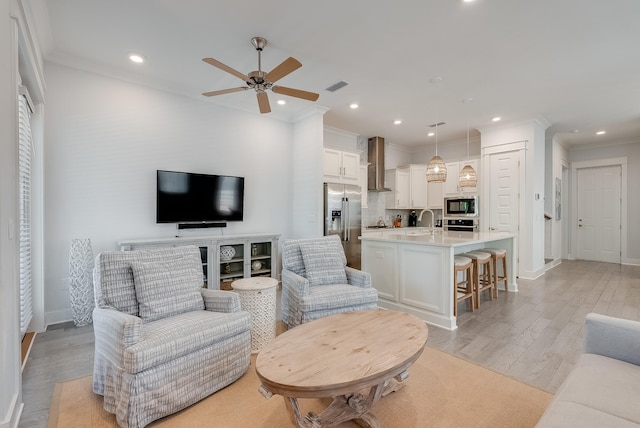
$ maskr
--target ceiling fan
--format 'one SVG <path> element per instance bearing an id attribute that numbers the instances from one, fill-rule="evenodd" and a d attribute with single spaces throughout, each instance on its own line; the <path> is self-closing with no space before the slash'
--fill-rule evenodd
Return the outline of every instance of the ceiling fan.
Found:
<path id="1" fill-rule="evenodd" d="M 315 101 L 319 98 L 319 94 L 287 87 L 274 85 L 274 83 L 302 66 L 300 62 L 294 58 L 290 57 L 285 60 L 268 73 L 261 70 L 261 53 L 263 49 L 267 44 L 267 40 L 261 37 L 254 37 L 250 41 L 258 52 L 258 70 L 250 72 L 246 75 L 212 58 L 203 58 L 203 61 L 211 65 L 229 73 L 243 80 L 248 85 L 239 87 L 202 93 L 202 95 L 209 97 L 252 89 L 256 91 L 259 108 L 261 113 L 269 113 L 271 110 L 266 90 L 270 90 L 275 93 L 303 99 L 311 101 Z"/>

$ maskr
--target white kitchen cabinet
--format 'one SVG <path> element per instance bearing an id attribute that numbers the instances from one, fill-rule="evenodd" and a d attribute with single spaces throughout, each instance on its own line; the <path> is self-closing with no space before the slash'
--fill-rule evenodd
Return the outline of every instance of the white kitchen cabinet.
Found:
<path id="1" fill-rule="evenodd" d="M 427 209 L 444 209 L 444 204 L 443 183 L 434 183 L 432 182 L 427 184 Z"/>
<path id="2" fill-rule="evenodd" d="M 391 189 L 391 191 L 385 193 L 385 205 L 387 209 L 410 209 L 410 177 L 408 169 L 399 169 L 387 170 L 385 172 L 385 186 Z"/>
<path id="3" fill-rule="evenodd" d="M 447 169 L 447 178 L 443 185 L 443 193 L 445 197 L 454 196 L 458 195 L 460 193 L 458 185 L 459 166 L 457 162 L 446 163 Z"/>
<path id="4" fill-rule="evenodd" d="M 360 164 L 360 175 L 361 197 L 361 208 L 368 208 L 368 164 Z"/>
<path id="5" fill-rule="evenodd" d="M 427 165 L 413 164 L 412 165 L 400 167 L 394 170 L 389 170 L 385 172 L 386 186 L 393 190 L 386 194 L 386 208 L 391 209 L 422 209 L 427 208 L 428 194 L 426 175 Z"/>
<path id="6" fill-rule="evenodd" d="M 360 184 L 360 157 L 358 153 L 345 152 L 333 149 L 325 148 L 324 151 L 323 161 L 324 177 L 325 181 L 330 182 L 349 184 Z"/>
<path id="7" fill-rule="evenodd" d="M 428 202 L 428 189 L 426 177 L 427 165 L 409 165 L 410 181 L 410 208 L 415 209 L 423 209 L 427 208 Z"/>

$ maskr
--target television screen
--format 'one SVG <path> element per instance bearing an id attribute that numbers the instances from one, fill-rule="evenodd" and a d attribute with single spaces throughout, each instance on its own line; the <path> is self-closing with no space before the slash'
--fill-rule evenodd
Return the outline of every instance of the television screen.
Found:
<path id="1" fill-rule="evenodd" d="M 157 223 L 203 222 L 214 221 L 243 221 L 244 177 L 213 175 L 157 170 Z"/>

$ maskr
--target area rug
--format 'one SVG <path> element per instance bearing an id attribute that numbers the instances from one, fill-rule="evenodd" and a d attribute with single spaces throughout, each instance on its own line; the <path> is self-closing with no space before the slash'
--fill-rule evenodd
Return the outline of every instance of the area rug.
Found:
<path id="1" fill-rule="evenodd" d="M 534 427 L 552 398 L 552 394 L 509 377 L 432 348 L 426 347 L 422 355 L 410 368 L 405 387 L 382 398 L 374 407 L 372 412 L 386 428 L 434 427 Z M 255 372 L 255 355 L 248 372 L 236 382 L 179 413 L 154 422 L 148 426 L 165 428 L 202 426 L 219 428 L 242 427 L 268 427 L 278 428 L 294 426 L 289 417 L 282 397 L 274 396 L 267 401 L 258 391 L 259 382 Z M 49 418 L 49 428 L 95 428 L 118 427 L 114 416 L 102 410 L 102 397 L 93 393 L 91 375 L 81 378 L 57 384 L 54 389 Z M 331 399 L 301 399 L 300 403 L 304 412 L 312 411 L 319 412 L 329 403 Z M 344 423 L 341 427 L 356 427 L 356 423 Z"/>

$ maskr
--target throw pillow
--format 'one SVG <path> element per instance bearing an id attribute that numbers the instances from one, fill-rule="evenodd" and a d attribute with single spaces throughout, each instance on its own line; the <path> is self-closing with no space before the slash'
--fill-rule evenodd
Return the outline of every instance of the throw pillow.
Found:
<path id="1" fill-rule="evenodd" d="M 344 265 L 344 253 L 341 244 L 337 240 L 337 246 L 331 242 L 323 241 L 300 242 L 300 248 L 304 262 L 306 276 L 311 286 L 334 284 L 346 284 L 347 280 Z"/>
<path id="2" fill-rule="evenodd" d="M 204 302 L 200 290 L 203 285 L 203 275 L 201 262 L 198 258 L 190 257 L 185 257 L 161 262 L 147 262 L 135 261 L 131 263 L 137 300 L 139 305 L 139 315 L 142 320 L 147 322 L 186 312 L 204 309 Z"/>

